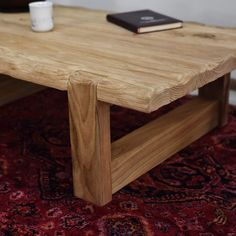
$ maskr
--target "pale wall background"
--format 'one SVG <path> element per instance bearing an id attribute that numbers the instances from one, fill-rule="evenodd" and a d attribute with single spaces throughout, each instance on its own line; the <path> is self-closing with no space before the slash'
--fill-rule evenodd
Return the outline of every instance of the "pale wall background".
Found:
<path id="1" fill-rule="evenodd" d="M 210 24 L 223 26 L 236 27 L 236 0 L 195 0 L 197 1 L 191 0 L 52 0 L 53 2 L 58 4 L 80 6 L 117 12 L 121 11 L 125 11 L 141 9 L 145 9 L 149 8 L 171 16 L 190 21 L 195 21 Z M 233 74 L 233 77 L 236 78 L 236 70 Z"/>

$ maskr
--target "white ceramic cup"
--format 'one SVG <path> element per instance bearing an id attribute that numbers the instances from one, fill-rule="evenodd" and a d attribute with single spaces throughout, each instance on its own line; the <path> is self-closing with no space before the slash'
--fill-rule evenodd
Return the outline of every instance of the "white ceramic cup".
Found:
<path id="1" fill-rule="evenodd" d="M 53 4 L 52 2 L 44 1 L 37 1 L 39 2 L 35 2 L 29 3 L 30 14 L 31 22 L 31 26 L 33 31 L 40 32 L 45 32 L 50 31 L 52 30 L 54 26 L 53 17 Z"/>

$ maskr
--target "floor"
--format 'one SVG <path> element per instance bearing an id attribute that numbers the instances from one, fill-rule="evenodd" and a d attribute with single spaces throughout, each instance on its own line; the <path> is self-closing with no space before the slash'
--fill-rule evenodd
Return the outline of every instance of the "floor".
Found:
<path id="1" fill-rule="evenodd" d="M 5 106 L 0 106 L 0 236 L 19 236 L 23 235 L 38 236 L 125 236 L 129 235 L 142 236 L 235 236 L 236 229 L 236 107 L 231 107 L 229 113 L 229 122 L 227 126 L 216 129 L 184 149 L 113 195 L 113 201 L 103 207 L 98 207 L 82 200 L 73 197 L 72 187 L 71 160 L 69 134 L 67 93 L 52 89 L 48 89 Z M 186 98 L 177 101 L 151 114 L 145 114 L 113 106 L 111 110 L 111 117 L 112 139 L 115 140 L 187 101 Z M 236 94 L 232 93 L 231 102 L 236 101 Z"/>

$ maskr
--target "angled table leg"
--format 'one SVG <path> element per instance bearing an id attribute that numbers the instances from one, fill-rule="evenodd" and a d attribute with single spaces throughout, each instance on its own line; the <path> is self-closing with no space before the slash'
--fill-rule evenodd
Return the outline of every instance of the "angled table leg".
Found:
<path id="1" fill-rule="evenodd" d="M 230 75 L 231 74 L 226 74 L 218 79 L 206 85 L 199 89 L 199 96 L 205 98 L 209 99 L 218 100 L 219 102 L 219 126 L 221 127 L 227 124 L 228 118 L 228 111 L 229 95 Z"/>
<path id="2" fill-rule="evenodd" d="M 74 192 L 75 196 L 99 205 L 104 205 L 112 199 L 111 168 L 110 118 L 109 104 L 97 101 L 97 86 L 94 82 L 84 79 L 77 80 L 75 79 L 71 79 L 68 85 L 69 111 L 70 121 L 71 148 L 72 154 L 73 176 Z"/>

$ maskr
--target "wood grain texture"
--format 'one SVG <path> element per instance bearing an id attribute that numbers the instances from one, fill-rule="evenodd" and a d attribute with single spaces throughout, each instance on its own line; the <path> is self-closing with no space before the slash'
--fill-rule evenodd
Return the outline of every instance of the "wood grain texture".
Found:
<path id="1" fill-rule="evenodd" d="M 102 102 L 97 102 L 97 84 L 87 79 L 90 77 L 85 74 L 81 74 L 79 81 L 73 78 L 69 81 L 68 90 L 70 117 L 70 126 L 71 146 L 73 169 L 73 176 L 74 192 L 76 196 L 99 205 L 103 205 L 110 201 L 112 197 L 111 184 L 111 156 L 110 133 L 110 118 L 109 105 Z"/>
<path id="2" fill-rule="evenodd" d="M 24 97 L 43 90 L 46 88 L 43 86 L 35 85 L 35 84 L 19 80 L 17 80 L 8 76 L 2 75 L 0 75 L 0 106 L 11 102 Z"/>
<path id="3" fill-rule="evenodd" d="M 199 89 L 199 96 L 205 98 L 218 100 L 219 102 L 219 126 L 221 126 L 221 127 L 227 124 L 228 120 L 229 95 L 230 79 L 230 74 L 226 74 L 220 78 L 206 85 Z"/>
<path id="4" fill-rule="evenodd" d="M 184 27 L 180 29 L 140 35 L 136 35 L 126 30 L 107 22 L 105 18 L 107 12 L 90 10 L 78 8 L 71 8 L 55 7 L 55 22 L 56 26 L 53 32 L 39 34 L 30 31 L 29 14 L 0 14 L 0 73 L 4 73 L 20 79 L 67 91 L 67 85 L 70 77 L 81 71 L 89 73 L 95 73 L 102 77 L 97 86 L 97 94 L 98 100 L 146 112 L 150 112 L 208 83 L 213 81 L 236 68 L 236 29 L 215 27 L 191 23 L 184 23 Z"/>
<path id="5" fill-rule="evenodd" d="M 218 102 L 215 100 L 207 100 L 198 98 L 188 103 L 183 105 L 152 122 L 136 130 L 124 137 L 112 143 L 112 192 L 114 193 L 126 185 L 151 169 L 165 160 L 217 126 L 218 122 Z"/>

